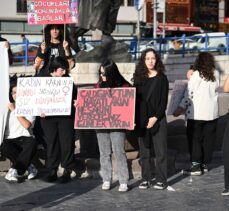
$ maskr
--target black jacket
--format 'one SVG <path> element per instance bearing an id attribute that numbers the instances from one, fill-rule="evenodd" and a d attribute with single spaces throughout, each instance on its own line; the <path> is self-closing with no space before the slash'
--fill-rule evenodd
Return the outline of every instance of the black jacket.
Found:
<path id="1" fill-rule="evenodd" d="M 141 86 L 136 87 L 137 91 L 136 102 L 136 112 L 135 121 L 138 128 L 146 128 L 146 126 L 150 117 L 157 117 L 158 121 L 157 122 L 159 123 L 161 119 L 165 116 L 165 113 L 167 105 L 168 98 L 169 84 L 166 75 L 162 74 L 160 74 L 152 78 L 148 78 Z"/>
<path id="2" fill-rule="evenodd" d="M 46 50 L 44 54 L 41 53 L 41 48 L 40 46 L 37 53 L 37 57 L 41 58 L 44 62 L 43 66 L 37 75 L 38 76 L 49 76 L 49 69 L 50 65 L 55 57 L 60 56 L 65 58 L 68 59 L 72 58 L 71 50 L 70 52 L 70 56 L 65 56 L 64 48 L 63 47 L 63 43 L 51 43 L 46 46 Z"/>

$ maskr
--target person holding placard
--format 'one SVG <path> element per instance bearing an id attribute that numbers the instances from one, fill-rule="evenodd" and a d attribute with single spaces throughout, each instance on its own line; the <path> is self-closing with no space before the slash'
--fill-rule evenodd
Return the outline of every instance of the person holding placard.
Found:
<path id="1" fill-rule="evenodd" d="M 143 52 L 137 65 L 132 79 L 136 88 L 136 114 L 135 118 L 136 126 L 136 132 L 139 140 L 140 156 L 142 175 L 142 181 L 138 188 L 143 189 L 148 189 L 151 185 L 152 174 L 151 163 L 151 157 L 153 150 L 155 155 L 156 183 L 153 187 L 158 190 L 166 189 L 168 185 L 167 182 L 167 124 L 165 112 L 167 106 L 169 85 L 166 75 L 164 74 L 165 68 L 159 56 L 154 49 L 149 48 Z"/>
<path id="2" fill-rule="evenodd" d="M 11 167 L 5 177 L 6 180 L 10 182 L 18 182 L 19 175 L 23 175 L 28 169 L 28 174 L 27 179 L 31 179 L 35 178 L 38 172 L 37 170 L 31 162 L 33 157 L 36 152 L 36 141 L 33 135 L 32 131 L 35 119 L 35 117 L 31 116 L 15 116 L 16 93 L 17 91 L 17 82 L 15 79 L 10 85 L 10 89 L 9 94 L 10 98 L 10 102 L 8 105 L 9 110 L 8 114 L 6 127 L 5 131 L 4 140 L 0 148 L 0 150 L 3 156 L 9 159 L 12 163 Z"/>
<path id="3" fill-rule="evenodd" d="M 73 103 L 72 104 L 71 112 L 70 116 L 45 116 L 45 113 L 41 115 L 40 121 L 41 127 L 44 133 L 44 138 L 46 142 L 47 147 L 47 151 L 46 166 L 49 170 L 49 173 L 46 179 L 47 182 L 54 182 L 58 179 L 57 176 L 57 171 L 60 163 L 64 170 L 62 177 L 61 175 L 60 182 L 65 184 L 71 180 L 71 175 L 72 171 L 75 167 L 74 158 L 74 117 L 75 115 Z M 50 67 L 50 77 L 69 77 L 68 72 L 69 65 L 67 60 L 60 56 L 54 59 Z M 76 92 L 73 87 L 73 92 L 72 99 L 76 98 Z"/>
<path id="4" fill-rule="evenodd" d="M 96 131 L 98 142 L 100 155 L 100 159 L 101 169 L 103 181 L 102 190 L 108 190 L 111 188 L 112 176 L 112 165 L 111 160 L 112 152 L 113 150 L 117 163 L 118 178 L 120 185 L 118 191 L 120 192 L 124 192 L 128 191 L 128 186 L 129 174 L 127 164 L 127 160 L 124 148 L 124 143 L 126 135 L 125 130 L 119 129 L 101 129 Z M 116 64 L 111 60 L 105 60 L 101 65 L 99 69 L 99 80 L 95 87 L 96 88 L 111 88 L 124 87 L 128 87 L 131 85 L 124 78 L 120 73 Z"/>
<path id="5" fill-rule="evenodd" d="M 229 136 L 229 119 L 228 117 L 225 130 L 223 140 L 223 154 L 224 172 L 224 183 L 225 188 L 223 192 L 222 191 L 222 196 L 229 196 L 229 140 L 228 142 Z M 229 93 L 229 76 L 228 76 L 224 83 L 224 92 L 225 92 Z"/>
<path id="6" fill-rule="evenodd" d="M 187 120 L 187 136 L 189 143 L 190 149 L 190 159 L 192 164 L 190 169 L 186 170 L 182 170 L 184 174 L 192 175 L 196 176 L 201 175 L 209 170 L 208 166 L 211 162 L 212 158 L 214 143 L 216 136 L 216 131 L 218 115 L 218 98 L 219 76 L 219 72 L 216 70 L 215 65 L 214 56 L 207 52 L 201 52 L 197 57 L 194 63 L 193 72 L 188 82 L 188 86 L 186 90 L 185 94 L 179 106 L 174 113 L 174 116 L 178 116 L 185 111 Z"/>
<path id="7" fill-rule="evenodd" d="M 64 41 L 64 26 L 60 24 L 49 24 L 51 25 L 47 25 L 44 29 L 44 34 L 45 38 L 44 42 L 41 43 L 41 45 L 38 50 L 34 65 L 36 72 L 36 76 L 50 76 L 50 74 L 49 70 L 54 58 L 59 56 L 68 60 L 69 69 L 73 68 L 75 64 L 75 62 L 71 53 L 70 47 L 69 44 L 68 31 L 66 31 L 66 38 Z M 35 129 L 34 131 L 36 136 L 39 143 L 39 148 L 46 148 L 46 145 L 44 139 L 42 135 L 44 133 L 41 131 L 40 122 L 40 117 L 38 117 L 37 116 L 35 125 Z"/>
<path id="8" fill-rule="evenodd" d="M 39 47 L 35 61 L 34 67 L 35 67 L 37 77 L 38 76 L 49 76 L 49 68 L 52 63 L 54 58 L 58 56 L 60 56 L 68 60 L 69 65 L 69 69 L 73 68 L 75 64 L 75 62 L 73 58 L 69 44 L 68 31 L 64 32 L 64 26 L 60 24 L 50 24 L 52 25 L 47 25 L 44 30 L 44 34 L 45 38 L 44 42 L 42 42 L 40 47 Z M 65 32 L 66 34 L 66 39 L 65 36 Z"/>

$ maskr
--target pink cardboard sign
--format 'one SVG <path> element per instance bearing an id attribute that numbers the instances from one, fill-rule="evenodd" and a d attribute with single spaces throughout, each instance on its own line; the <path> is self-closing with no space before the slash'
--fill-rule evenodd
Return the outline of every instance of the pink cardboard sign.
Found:
<path id="1" fill-rule="evenodd" d="M 76 109 L 75 124 L 75 128 L 80 129 L 134 129 L 135 105 L 136 92 L 135 88 L 112 88 L 114 89 L 106 88 L 98 88 L 96 89 L 79 89 L 77 97 L 78 105 Z"/>
<path id="2" fill-rule="evenodd" d="M 78 22 L 78 5 L 77 0 L 27 0 L 27 11 L 28 23 L 29 25 L 46 24 L 70 24 L 72 23 L 77 24 Z"/>

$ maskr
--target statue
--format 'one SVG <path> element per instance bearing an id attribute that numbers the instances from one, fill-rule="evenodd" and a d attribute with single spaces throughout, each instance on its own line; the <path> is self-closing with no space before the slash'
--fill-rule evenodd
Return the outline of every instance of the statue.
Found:
<path id="1" fill-rule="evenodd" d="M 115 28 L 118 12 L 121 4 L 120 0 L 78 0 L 78 6 L 79 10 L 78 23 L 77 25 L 71 24 L 70 27 L 70 33 L 71 45 L 73 49 L 76 53 L 80 51 L 78 44 L 78 37 L 83 36 L 87 31 L 92 30 L 98 29 L 102 32 L 102 36 L 101 45 L 99 49 L 97 49 L 97 53 L 102 57 L 106 54 L 107 56 L 107 50 L 111 49 L 112 46 L 115 45 L 115 42 L 111 35 Z"/>

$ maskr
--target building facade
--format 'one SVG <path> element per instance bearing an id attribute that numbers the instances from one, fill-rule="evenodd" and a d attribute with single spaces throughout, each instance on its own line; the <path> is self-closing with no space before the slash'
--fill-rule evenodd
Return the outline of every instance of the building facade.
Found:
<path id="1" fill-rule="evenodd" d="M 148 29 L 152 30 L 153 26 L 153 6 L 157 7 L 157 22 L 158 34 L 160 34 L 163 27 L 166 28 L 166 34 L 179 35 L 189 31 L 187 30 L 200 30 L 191 27 L 197 26 L 201 27 L 205 31 L 220 31 L 229 32 L 229 0 L 156 0 L 145 0 L 143 7 L 139 12 L 135 9 L 134 4 L 135 0 L 121 0 L 121 7 L 119 11 L 116 28 L 114 32 L 114 36 L 134 36 L 137 32 L 137 26 L 138 16 L 141 23 L 141 29 Z M 6 0 L 8 1 L 3 1 L 0 10 L 0 34 L 10 36 L 23 34 L 34 35 L 41 35 L 42 26 L 38 25 L 34 25 L 32 26 L 27 24 L 26 5 L 26 0 Z M 163 16 L 165 20 L 163 24 Z M 150 31 L 150 37 L 152 34 Z"/>

